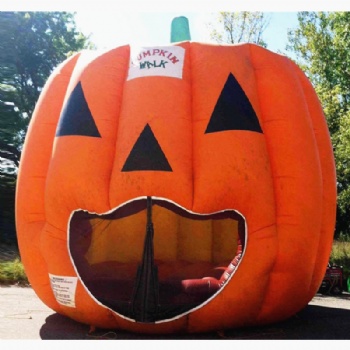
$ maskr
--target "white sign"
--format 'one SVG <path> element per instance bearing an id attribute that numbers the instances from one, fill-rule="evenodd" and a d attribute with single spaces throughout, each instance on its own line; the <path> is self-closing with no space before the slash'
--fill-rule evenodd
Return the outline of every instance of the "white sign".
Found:
<path id="1" fill-rule="evenodd" d="M 65 306 L 71 307 L 75 307 L 75 297 L 77 282 L 77 277 L 60 276 L 49 274 L 51 287 L 53 291 L 55 297 L 58 303 Z"/>
<path id="2" fill-rule="evenodd" d="M 182 79 L 184 61 L 185 49 L 179 46 L 160 46 L 156 47 L 146 47 L 142 48 L 132 55 L 127 80 L 143 77 L 152 76 L 164 76 Z"/>

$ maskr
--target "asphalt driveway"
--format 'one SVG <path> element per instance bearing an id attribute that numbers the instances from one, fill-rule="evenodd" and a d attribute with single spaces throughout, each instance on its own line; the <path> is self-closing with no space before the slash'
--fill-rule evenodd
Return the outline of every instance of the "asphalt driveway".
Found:
<path id="1" fill-rule="evenodd" d="M 222 332 L 216 332 L 200 334 L 178 335 L 146 335 L 129 333 L 117 330 L 113 331 L 98 329 L 90 334 L 88 326 L 76 322 L 66 317 L 59 315 L 44 305 L 30 287 L 0 286 L 0 339 L 23 340 L 48 339 L 55 340 L 113 339 L 118 340 L 150 339 L 179 340 L 194 339 L 203 340 L 207 339 L 216 340 L 224 339 L 235 340 L 262 340 L 266 339 L 273 340 L 320 340 L 331 339 L 346 340 L 350 339 L 350 293 L 345 293 L 336 297 L 317 294 L 306 308 L 293 317 L 283 322 L 263 327 L 229 330 Z"/>

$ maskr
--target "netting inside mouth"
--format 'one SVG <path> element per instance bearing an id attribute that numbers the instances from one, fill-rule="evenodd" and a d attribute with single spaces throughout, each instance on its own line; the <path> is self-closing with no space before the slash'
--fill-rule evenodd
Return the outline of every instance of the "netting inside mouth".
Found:
<path id="1" fill-rule="evenodd" d="M 79 209 L 72 214 L 69 231 L 69 245 L 71 256 L 82 282 L 95 299 L 124 317 L 140 322 L 156 322 L 171 319 L 198 307 L 209 299 L 215 296 L 230 278 L 236 269 L 243 255 L 245 238 L 245 219 L 233 209 L 210 214 L 198 214 L 188 211 L 172 202 L 162 199 L 149 197 L 136 199 L 125 204 L 106 214 L 93 214 Z"/>

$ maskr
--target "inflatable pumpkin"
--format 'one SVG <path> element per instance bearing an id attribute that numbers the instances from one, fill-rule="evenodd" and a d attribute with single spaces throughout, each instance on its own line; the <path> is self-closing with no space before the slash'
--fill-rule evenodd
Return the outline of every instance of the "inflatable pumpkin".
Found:
<path id="1" fill-rule="evenodd" d="M 321 106 L 311 85 L 300 69 L 290 59 L 253 44 L 217 45 L 183 41 L 168 46 L 144 48 L 134 54 L 127 45 L 100 54 L 86 51 L 71 57 L 55 70 L 42 92 L 30 124 L 23 151 L 18 178 L 17 199 L 17 223 L 20 252 L 30 283 L 41 300 L 52 309 L 77 321 L 99 327 L 151 333 L 199 332 L 271 323 L 288 318 L 307 305 L 319 288 L 328 262 L 333 236 L 336 202 L 335 169 L 329 133 Z"/>

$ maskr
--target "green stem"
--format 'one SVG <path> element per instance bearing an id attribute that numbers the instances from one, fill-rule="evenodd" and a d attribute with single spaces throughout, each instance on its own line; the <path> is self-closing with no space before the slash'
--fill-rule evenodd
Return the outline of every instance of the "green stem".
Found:
<path id="1" fill-rule="evenodd" d="M 181 17 L 177 17 L 172 20 L 171 27 L 171 43 L 174 43 L 184 41 L 190 41 L 191 39 L 189 25 L 188 19 L 186 17 L 182 16 Z"/>

